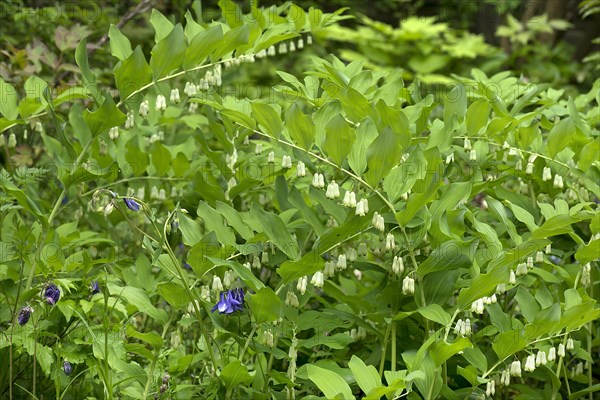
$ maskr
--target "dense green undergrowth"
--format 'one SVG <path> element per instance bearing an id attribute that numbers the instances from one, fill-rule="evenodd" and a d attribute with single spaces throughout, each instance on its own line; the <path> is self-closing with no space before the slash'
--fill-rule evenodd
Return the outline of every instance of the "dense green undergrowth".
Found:
<path id="1" fill-rule="evenodd" d="M 108 32 L 113 65 L 109 87 L 101 66 L 91 65 L 85 38 L 73 49 L 79 85 L 57 92 L 50 83 L 32 74 L 21 87 L 0 80 L 3 166 L 0 176 L 0 302 L 0 388 L 1 398 L 168 398 L 337 399 L 593 398 L 600 385 L 592 367 L 598 356 L 598 259 L 600 255 L 600 138 L 600 79 L 588 91 L 571 96 L 544 81 L 527 81 L 514 72 L 461 67 L 461 59 L 445 59 L 435 86 L 401 70 L 362 64 L 379 56 L 358 42 L 361 59 L 346 64 L 334 55 L 324 55 L 316 40 L 337 32 L 345 10 L 331 14 L 290 4 L 242 12 L 232 1 L 222 1 L 223 19 L 211 22 L 190 11 L 176 24 L 154 9 L 149 20 L 155 30 L 152 48 L 135 47 L 115 25 Z M 287 59 L 297 59 L 304 71 L 280 70 L 272 75 L 273 87 L 249 83 L 248 76 Z M 474 47 L 474 56 L 488 47 L 476 37 L 464 36 Z M 415 52 L 408 64 L 418 72 L 424 58 Z M 455 32 L 445 30 L 443 40 L 458 40 Z M 429 30 L 447 28 L 426 22 Z"/>

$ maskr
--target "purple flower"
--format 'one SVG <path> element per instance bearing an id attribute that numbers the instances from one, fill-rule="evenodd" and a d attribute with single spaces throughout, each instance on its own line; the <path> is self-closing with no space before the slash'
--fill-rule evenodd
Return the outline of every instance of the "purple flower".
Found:
<path id="1" fill-rule="evenodd" d="M 92 294 L 100 293 L 100 289 L 98 281 L 92 281 L 90 285 L 90 290 Z"/>
<path id="2" fill-rule="evenodd" d="M 67 374 L 67 376 L 71 375 L 72 371 L 72 367 L 69 361 L 64 361 L 63 366 L 63 370 L 66 376 Z"/>
<path id="3" fill-rule="evenodd" d="M 183 267 L 188 270 L 191 270 L 192 268 L 190 264 L 186 262 L 183 262 Z"/>
<path id="4" fill-rule="evenodd" d="M 57 286 L 53 284 L 49 284 L 46 288 L 45 290 L 44 297 L 45 298 L 47 303 L 51 305 L 55 305 L 58 301 L 60 297 L 60 291 Z"/>
<path id="5" fill-rule="evenodd" d="M 244 294 L 243 289 L 237 287 L 237 289 L 221 292 L 220 297 L 220 301 L 211 309 L 211 313 L 217 310 L 222 314 L 230 314 L 234 312 L 239 310 L 243 310 L 244 300 Z"/>
<path id="6" fill-rule="evenodd" d="M 140 206 L 134 199 L 128 198 L 124 198 L 123 200 L 128 208 L 133 211 L 138 212 L 140 208 Z"/>
<path id="7" fill-rule="evenodd" d="M 23 308 L 22 308 L 19 314 L 18 319 L 18 323 L 22 326 L 26 324 L 29 321 L 30 317 L 34 310 L 31 306 L 27 306 Z"/>

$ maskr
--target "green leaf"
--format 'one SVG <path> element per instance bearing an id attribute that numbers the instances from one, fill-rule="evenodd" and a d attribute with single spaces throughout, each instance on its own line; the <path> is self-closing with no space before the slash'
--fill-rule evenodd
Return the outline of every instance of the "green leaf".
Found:
<path id="1" fill-rule="evenodd" d="M 507 203 L 513 213 L 517 219 L 526 225 L 531 232 L 534 232 L 538 227 L 535 222 L 534 217 L 526 210 L 518 205 L 514 204 L 507 200 Z"/>
<path id="2" fill-rule="evenodd" d="M 0 102 L 0 112 L 7 120 L 11 121 L 17 119 L 19 113 L 17 107 L 18 96 L 13 86 L 7 83 L 2 79 L 0 77 L 0 93 L 1 97 Z"/>
<path id="3" fill-rule="evenodd" d="M 118 90 L 119 90 L 121 101 L 125 100 L 134 92 L 152 82 L 152 71 L 145 58 L 140 46 L 137 46 L 127 59 L 117 64 L 114 69 L 115 81 Z"/>
<path id="4" fill-rule="evenodd" d="M 198 222 L 189 217 L 185 214 L 179 211 L 177 212 L 180 226 L 183 238 L 183 243 L 188 246 L 193 246 L 198 243 L 202 240 L 202 236 L 200 226 Z"/>
<path id="5" fill-rule="evenodd" d="M 125 334 L 130 337 L 137 339 L 149 344 L 156 349 L 160 349 L 163 345 L 163 339 L 158 333 L 154 332 L 143 333 L 136 331 L 132 325 L 127 324 L 125 330 Z"/>
<path id="6" fill-rule="evenodd" d="M 353 145 L 350 153 L 348 156 L 348 163 L 353 171 L 359 176 L 363 174 L 367 166 L 367 151 L 372 142 L 377 138 L 378 134 L 377 127 L 371 118 L 365 118 L 356 131 L 356 140 Z"/>
<path id="7" fill-rule="evenodd" d="M 479 99 L 472 104 L 469 108 L 467 112 L 466 117 L 467 135 L 472 136 L 476 136 L 481 129 L 487 125 L 489 116 L 490 109 L 490 105 L 488 101 L 484 99 Z"/>
<path id="8" fill-rule="evenodd" d="M 110 40 L 110 44 L 111 54 L 117 58 L 122 61 L 127 59 L 132 53 L 131 43 L 127 37 L 121 33 L 119 29 L 115 25 L 111 24 L 108 35 Z"/>
<path id="9" fill-rule="evenodd" d="M 99 92 L 96 87 L 96 78 L 89 66 L 87 48 L 87 41 L 84 37 L 78 45 L 76 49 L 75 56 L 75 60 L 80 69 L 82 75 L 82 79 L 85 86 L 92 95 L 97 103 L 102 100 Z"/>
<path id="10" fill-rule="evenodd" d="M 553 158 L 558 153 L 567 147 L 568 147 L 571 141 L 576 134 L 576 127 L 572 117 L 568 117 L 555 124 L 549 133 L 546 146 L 546 151 L 548 156 Z"/>
<path id="11" fill-rule="evenodd" d="M 270 287 L 264 287 L 257 292 L 249 297 L 249 306 L 257 324 L 275 321 L 280 317 L 283 309 L 283 305 L 280 298 L 277 295 Z"/>
<path id="12" fill-rule="evenodd" d="M 259 221 L 264 230 L 265 233 L 270 240 L 285 254 L 292 260 L 298 260 L 300 256 L 300 252 L 298 244 L 292 237 L 288 231 L 286 226 L 278 215 L 265 211 L 253 202 L 251 210 L 251 216 Z"/>
<path id="13" fill-rule="evenodd" d="M 90 130 L 92 136 L 96 136 L 108 132 L 110 128 L 124 124 L 126 117 L 116 106 L 111 96 L 107 94 L 104 97 L 104 101 L 98 109 L 92 112 L 85 110 L 84 113 L 83 118 Z"/>
<path id="14" fill-rule="evenodd" d="M 221 372 L 220 378 L 222 379 L 226 387 L 230 390 L 237 387 L 241 384 L 247 384 L 251 382 L 252 378 L 248 372 L 247 367 L 242 364 L 240 360 L 236 360 L 226 365 Z"/>
<path id="15" fill-rule="evenodd" d="M 512 330 L 499 334 L 496 339 L 492 345 L 493 349 L 497 355 L 500 360 L 504 359 L 509 356 L 527 347 L 527 343 L 524 339 L 524 330 Z"/>
<path id="16" fill-rule="evenodd" d="M 316 133 L 316 129 L 313 120 L 303 113 L 298 105 L 295 102 L 287 111 L 285 115 L 285 125 L 292 140 L 294 140 L 301 147 L 309 151 L 313 146 Z"/>
<path id="17" fill-rule="evenodd" d="M 111 283 L 107 283 L 107 287 L 111 296 L 122 297 L 130 304 L 136 307 L 139 311 L 144 313 L 155 319 L 158 323 L 165 324 L 168 320 L 168 316 L 165 310 L 159 309 L 152 305 L 148 296 L 144 290 L 132 286 L 120 287 Z"/>
<path id="18" fill-rule="evenodd" d="M 367 366 L 360 358 L 355 355 L 352 355 L 351 359 L 348 363 L 348 366 L 351 370 L 359 386 L 364 393 L 368 393 L 372 390 L 382 385 L 382 383 L 376 368 L 372 365 Z"/>
<path id="19" fill-rule="evenodd" d="M 341 166 L 344 160 L 351 150 L 356 137 L 354 130 L 344 118 L 342 115 L 338 114 L 330 120 L 325 127 L 326 135 L 322 148 L 327 154 L 337 165 Z"/>
<path id="20" fill-rule="evenodd" d="M 290 260 L 283 262 L 277 270 L 277 272 L 282 278 L 284 283 L 289 283 L 304 276 L 312 274 L 323 269 L 324 267 L 324 262 L 317 251 L 313 250 L 304 255 L 299 261 L 290 261 Z"/>
<path id="21" fill-rule="evenodd" d="M 251 103 L 252 111 L 252 115 L 255 119 L 258 124 L 262 126 L 266 133 L 275 138 L 279 138 L 283 128 L 283 124 L 280 116 L 278 111 L 273 107 L 267 104 L 254 102 Z"/>
<path id="22" fill-rule="evenodd" d="M 152 70 L 154 79 L 156 80 L 165 76 L 172 71 L 181 67 L 184 60 L 186 49 L 184 32 L 181 24 L 177 24 L 170 34 L 156 44 L 151 51 L 150 69 Z"/>
<path id="23" fill-rule="evenodd" d="M 239 47 L 248 43 L 250 36 L 250 25 L 246 24 L 237 27 L 226 32 L 220 45 L 212 55 L 212 60 L 216 61 L 225 55 L 235 50 Z"/>
<path id="24" fill-rule="evenodd" d="M 344 400 L 353 400 L 355 398 L 350 387 L 342 377 L 336 373 L 327 369 L 311 364 L 307 364 L 307 373 L 310 380 L 322 391 L 326 398 L 333 399 L 340 394 Z"/>
<path id="25" fill-rule="evenodd" d="M 384 129 L 368 148 L 367 153 L 367 158 L 368 170 L 365 175 L 366 182 L 373 186 L 377 186 L 381 180 L 386 176 L 391 169 L 399 163 L 402 156 L 402 150 L 398 137 L 390 127 Z"/>
<path id="26" fill-rule="evenodd" d="M 158 283 L 156 287 L 159 294 L 161 296 L 172 306 L 175 308 L 184 308 L 191 302 L 184 288 L 172 282 L 164 282 L 162 283 Z"/>
<path id="27" fill-rule="evenodd" d="M 204 222 L 206 232 L 214 231 L 220 243 L 227 245 L 232 245 L 236 244 L 236 240 L 235 235 L 231 229 L 225 224 L 222 216 L 206 203 L 202 201 L 198 204 L 197 215 L 201 216 Z"/>
<path id="28" fill-rule="evenodd" d="M 454 115 L 457 117 L 459 122 L 465 117 L 467 106 L 467 91 L 463 84 L 459 84 L 454 87 L 450 92 L 446 93 L 444 97 L 444 121 L 450 121 Z"/>
<path id="29" fill-rule="evenodd" d="M 223 34 L 221 25 L 215 25 L 195 35 L 191 41 L 186 51 L 183 65 L 185 69 L 189 69 L 198 65 L 201 65 L 206 59 L 209 56 L 221 45 Z"/>
<path id="30" fill-rule="evenodd" d="M 440 366 L 447 360 L 451 357 L 459 352 L 463 351 L 467 348 L 474 347 L 468 338 L 461 337 L 453 343 L 448 343 L 441 341 L 436 342 L 429 348 L 429 352 L 436 366 Z"/>
<path id="31" fill-rule="evenodd" d="M 173 25 L 159 10 L 153 9 L 151 14 L 150 21 L 155 31 L 155 42 L 157 43 L 167 36 L 173 29 Z"/>

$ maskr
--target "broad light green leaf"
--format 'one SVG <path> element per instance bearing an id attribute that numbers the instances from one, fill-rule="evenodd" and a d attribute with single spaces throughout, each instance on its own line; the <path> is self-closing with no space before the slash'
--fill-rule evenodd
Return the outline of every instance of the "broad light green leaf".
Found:
<path id="1" fill-rule="evenodd" d="M 106 94 L 104 97 L 104 101 L 98 109 L 92 112 L 85 110 L 84 113 L 83 118 L 90 130 L 93 136 L 96 136 L 108 132 L 110 128 L 123 125 L 127 117 L 116 106 L 111 96 Z"/>
<path id="2" fill-rule="evenodd" d="M 575 123 L 571 117 L 567 117 L 559 122 L 553 127 L 548 135 L 548 138 L 546 146 L 547 155 L 550 157 L 554 157 L 558 153 L 568 146 L 576 133 Z"/>
<path id="3" fill-rule="evenodd" d="M 445 94 L 444 101 L 444 121 L 450 121 L 453 115 L 457 116 L 459 122 L 464 118 L 467 108 L 467 92 L 465 86 L 461 84 L 455 86 L 452 90 Z"/>
<path id="4" fill-rule="evenodd" d="M 300 256 L 300 252 L 298 244 L 292 237 L 288 231 L 286 226 L 278 215 L 265 211 L 255 203 L 252 204 L 251 213 L 252 217 L 261 223 L 265 233 L 270 240 L 285 254 L 292 260 L 298 260 Z"/>
<path id="5" fill-rule="evenodd" d="M 372 365 L 367 366 L 360 358 L 353 354 L 348 364 L 348 366 L 351 370 L 359 386 L 364 393 L 368 393 L 375 388 L 382 386 L 381 378 L 380 378 L 376 368 Z"/>
<path id="6" fill-rule="evenodd" d="M 159 10 L 153 9 L 151 14 L 150 21 L 155 31 L 155 36 L 154 41 L 157 43 L 167 36 L 173 29 L 173 25 Z"/>
<path id="7" fill-rule="evenodd" d="M 207 232 L 214 231 L 220 243 L 227 245 L 234 245 L 236 241 L 235 235 L 231 229 L 225 224 L 222 216 L 205 202 L 201 201 L 198 206 L 197 213 L 203 220 L 205 225 L 205 229 Z"/>
<path id="8" fill-rule="evenodd" d="M 447 360 L 454 355 L 464 350 L 473 346 L 469 339 L 462 337 L 452 343 L 447 343 L 444 341 L 439 341 L 434 343 L 429 349 L 432 358 L 436 366 L 440 366 Z"/>
<path id="9" fill-rule="evenodd" d="M 326 398 L 333 399 L 340 394 L 344 400 L 354 400 L 355 398 L 350 387 L 342 377 L 336 373 L 327 369 L 311 364 L 307 364 L 307 373 L 310 380 L 322 391 Z"/>
<path id="10" fill-rule="evenodd" d="M 181 308 L 186 307 L 190 303 L 190 299 L 186 292 L 184 288 L 178 285 L 173 282 L 165 282 L 159 283 L 156 287 L 158 292 L 169 304 L 175 308 Z"/>
<path id="11" fill-rule="evenodd" d="M 402 148 L 397 136 L 392 129 L 388 127 L 383 130 L 371 144 L 367 152 L 367 164 L 369 167 L 365 176 L 366 181 L 372 186 L 377 186 L 382 179 L 386 176 L 391 169 L 399 163 L 402 156 Z"/>
<path id="12" fill-rule="evenodd" d="M 252 111 L 252 115 L 258 123 L 258 124 L 262 126 L 266 133 L 273 137 L 278 138 L 280 137 L 283 128 L 283 124 L 279 112 L 275 108 L 270 105 L 256 102 L 251 102 Z"/>
<path id="13" fill-rule="evenodd" d="M 299 261 L 290 261 L 290 260 L 283 262 L 277 270 L 277 272 L 282 278 L 284 283 L 288 283 L 305 276 L 310 275 L 324 268 L 324 262 L 317 251 L 313 250 L 304 255 Z"/>
<path id="14" fill-rule="evenodd" d="M 111 24 L 108 35 L 110 40 L 110 44 L 111 54 L 117 58 L 122 61 L 127 59 L 131 55 L 132 51 L 131 44 L 128 38 L 120 32 L 120 30 L 115 25 Z"/>
<path id="15" fill-rule="evenodd" d="M 248 43 L 250 36 L 250 25 L 244 24 L 237 27 L 226 32 L 223 38 L 220 46 L 214 52 L 211 57 L 213 61 L 216 61 L 225 55 L 235 50 L 239 47 Z"/>
<path id="16" fill-rule="evenodd" d="M 114 70 L 115 82 L 120 94 L 121 100 L 127 99 L 129 95 L 139 89 L 152 82 L 152 71 L 146 60 L 140 47 L 138 45 L 135 50 L 131 53 L 129 57 L 116 65 Z"/>
<path id="17" fill-rule="evenodd" d="M 301 147 L 309 151 L 313 146 L 316 133 L 315 125 L 312 119 L 305 115 L 297 104 L 293 103 L 285 113 L 285 125 L 292 140 L 294 140 Z"/>
<path id="18" fill-rule="evenodd" d="M 281 315 L 283 307 L 281 300 L 271 288 L 267 287 L 264 287 L 248 298 L 251 311 L 255 319 L 257 324 L 260 324 L 274 321 L 278 319 Z"/>
<path id="19" fill-rule="evenodd" d="M 1 97 L 0 102 L 0 113 L 8 120 L 15 120 L 18 116 L 18 111 L 17 106 L 18 96 L 13 86 L 9 84 L 0 78 L 0 93 Z"/>
<path id="20" fill-rule="evenodd" d="M 466 117 L 467 135 L 472 136 L 476 136 L 480 130 L 482 128 L 487 125 L 489 116 L 490 109 L 490 105 L 488 101 L 484 99 L 480 99 L 471 104 L 467 112 Z"/>
<path id="21" fill-rule="evenodd" d="M 156 308 L 150 301 L 149 297 L 144 290 L 132 286 L 120 287 L 111 283 L 107 283 L 107 287 L 111 296 L 114 296 L 124 298 L 131 305 L 135 306 L 140 311 L 148 315 L 153 318 L 158 322 L 163 324 L 167 322 L 168 316 L 164 310 Z"/>
<path id="22" fill-rule="evenodd" d="M 220 378 L 222 379 L 225 385 L 228 389 L 232 389 L 237 387 L 241 384 L 247 384 L 251 382 L 252 378 L 247 371 L 247 367 L 242 364 L 238 359 L 226 365 L 221 372 Z"/>
<path id="23" fill-rule="evenodd" d="M 360 176 L 363 174 L 367 166 L 367 151 L 372 142 L 377 138 L 378 134 L 377 128 L 371 118 L 365 118 L 357 129 L 356 132 L 356 140 L 353 145 L 350 153 L 348 156 L 348 163 L 353 171 Z"/>
<path id="24" fill-rule="evenodd" d="M 206 59 L 209 56 L 213 53 L 221 43 L 223 37 L 222 26 L 220 25 L 215 25 L 195 35 L 191 41 L 186 51 L 183 65 L 185 69 L 189 69 L 198 65 L 201 65 Z"/>
<path id="25" fill-rule="evenodd" d="M 184 60 L 186 49 L 184 32 L 181 24 L 177 24 L 168 36 L 159 41 L 154 47 L 151 52 L 150 68 L 151 68 L 155 80 L 163 77 L 172 71 L 181 67 Z"/>
<path id="26" fill-rule="evenodd" d="M 356 137 L 354 130 L 344 118 L 342 115 L 338 114 L 334 118 L 330 120 L 325 129 L 326 135 L 322 148 L 327 154 L 337 165 L 341 165 L 346 157 L 350 152 Z"/>

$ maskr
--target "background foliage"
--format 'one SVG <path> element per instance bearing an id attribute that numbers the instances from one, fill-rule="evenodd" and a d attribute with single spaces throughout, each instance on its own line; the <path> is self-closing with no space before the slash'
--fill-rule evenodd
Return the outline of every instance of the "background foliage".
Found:
<path id="1" fill-rule="evenodd" d="M 51 7 L 32 9 L 15 2 L 3 17 L 13 18 L 1 63 L 0 284 L 0 363 L 0 391 L 3 397 L 108 398 L 446 398 L 593 398 L 600 384 L 593 366 L 598 354 L 597 262 L 600 255 L 600 138 L 600 82 L 593 73 L 593 51 L 580 66 L 565 56 L 567 45 L 545 41 L 543 37 L 572 28 L 561 16 L 515 19 L 519 2 L 484 2 L 506 19 L 497 29 L 497 44 L 464 30 L 466 22 L 412 16 L 384 23 L 349 10 L 303 9 L 291 3 L 241 6 L 224 0 L 215 8 L 195 2 L 188 11 L 174 3 L 162 13 L 145 2 L 110 4 L 97 19 L 84 18 L 86 6 L 73 6 L 48 23 Z M 245 290 L 244 308 L 231 314 L 211 312 L 223 291 L 236 288 Z M 401 14 L 427 10 L 427 2 L 391 2 L 389 9 Z M 583 18 L 596 18 L 594 2 L 584 2 L 578 11 Z M 58 287 L 60 297 L 48 302 L 48 289 Z"/>

